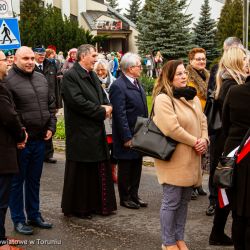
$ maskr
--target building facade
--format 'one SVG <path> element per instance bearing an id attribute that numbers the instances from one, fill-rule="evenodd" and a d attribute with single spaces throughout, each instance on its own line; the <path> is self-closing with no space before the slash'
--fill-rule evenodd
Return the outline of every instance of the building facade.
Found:
<path id="1" fill-rule="evenodd" d="M 97 45 L 101 50 L 110 52 L 113 51 L 118 51 L 124 53 L 128 51 L 137 52 L 136 39 L 138 32 L 135 24 L 113 9 L 105 4 L 104 5 L 104 0 L 44 0 L 43 2 L 44 8 L 47 5 L 51 5 L 60 9 L 61 9 L 62 15 L 74 20 L 78 21 L 79 25 L 80 26 L 91 31 L 91 34 L 96 35 L 104 35 L 108 38 L 103 42 Z M 13 10 L 15 13 L 20 14 L 20 0 L 12 0 L 13 6 Z"/>

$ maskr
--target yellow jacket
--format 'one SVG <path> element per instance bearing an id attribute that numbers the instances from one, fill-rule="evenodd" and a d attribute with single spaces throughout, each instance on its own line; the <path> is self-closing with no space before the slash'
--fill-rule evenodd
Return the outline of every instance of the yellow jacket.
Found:
<path id="1" fill-rule="evenodd" d="M 206 104 L 206 99 L 202 94 L 197 88 L 196 84 L 195 83 L 190 81 L 187 85 L 192 87 L 196 88 L 197 92 L 197 96 L 199 99 L 201 103 L 202 108 L 203 112 Z"/>
<path id="2" fill-rule="evenodd" d="M 196 88 L 197 92 L 197 96 L 199 99 L 201 103 L 202 109 L 204 112 L 205 104 L 206 104 L 207 90 L 208 81 L 210 76 L 209 71 L 208 72 L 205 68 L 203 71 L 206 77 L 206 80 L 204 81 L 195 69 L 190 65 L 189 64 L 186 68 L 186 69 L 188 72 L 188 84 L 186 85 Z"/>

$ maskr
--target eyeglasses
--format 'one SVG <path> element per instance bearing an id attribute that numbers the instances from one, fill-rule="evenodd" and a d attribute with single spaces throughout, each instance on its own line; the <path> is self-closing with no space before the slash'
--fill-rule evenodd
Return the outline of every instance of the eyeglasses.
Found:
<path id="1" fill-rule="evenodd" d="M 47 54 L 45 53 L 35 53 L 39 56 L 45 56 Z"/>
<path id="2" fill-rule="evenodd" d="M 100 68 L 95 70 L 98 72 L 101 71 L 106 71 L 106 69 L 104 68 Z"/>
<path id="3" fill-rule="evenodd" d="M 3 58 L 5 59 L 0 59 L 0 61 L 5 61 L 6 63 L 7 59 L 8 58 Z"/>
<path id="4" fill-rule="evenodd" d="M 188 75 L 188 71 L 183 71 L 185 72 L 180 72 L 176 73 L 177 78 L 178 77 L 187 76 Z"/>
<path id="5" fill-rule="evenodd" d="M 141 63 L 140 65 L 131 66 L 134 67 L 142 68 L 142 67 Z"/>
<path id="6" fill-rule="evenodd" d="M 194 58 L 194 60 L 199 61 L 206 61 L 206 58 Z"/>

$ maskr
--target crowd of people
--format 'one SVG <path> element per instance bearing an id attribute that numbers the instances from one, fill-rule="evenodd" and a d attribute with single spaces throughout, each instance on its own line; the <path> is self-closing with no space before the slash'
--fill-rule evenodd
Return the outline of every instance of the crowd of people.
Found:
<path id="1" fill-rule="evenodd" d="M 236 250 L 250 250 L 250 239 L 249 175 L 250 159 L 249 154 L 238 164 L 236 171 L 234 188 L 226 191 L 231 204 L 222 208 L 218 203 L 218 189 L 213 182 L 214 171 L 223 152 L 227 155 L 240 144 L 250 126 L 250 118 L 247 104 L 250 98 L 249 77 L 249 52 L 243 48 L 241 41 L 235 37 L 228 37 L 224 43 L 224 51 L 218 64 L 209 71 L 206 67 L 206 51 L 202 48 L 194 48 L 188 52 L 189 63 L 186 67 L 182 60 L 170 60 L 164 63 L 160 50 L 155 55 L 147 54 L 143 60 L 138 54 L 129 52 L 123 55 L 119 53 L 101 54 L 94 46 L 87 44 L 69 50 L 66 60 L 61 52 L 56 56 L 56 47 L 50 46 L 46 49 L 41 45 L 31 48 L 23 46 L 15 51 L 0 51 L 0 182 L 0 249 L 21 249 L 8 244 L 4 227 L 6 212 L 9 206 L 15 232 L 26 235 L 33 234 L 33 227 L 51 229 L 54 225 L 43 218 L 40 208 L 40 181 L 44 162 L 56 164 L 52 139 L 56 129 L 56 114 L 59 108 L 64 108 L 66 143 L 66 155 L 64 181 L 61 206 L 64 216 L 90 219 L 97 214 L 107 216 L 115 213 L 117 209 L 114 182 L 118 183 L 119 205 L 129 209 L 147 208 L 148 204 L 139 194 L 140 181 L 142 170 L 142 155 L 131 148 L 137 117 L 148 117 L 147 101 L 143 86 L 139 79 L 145 67 L 148 77 L 153 77 L 154 70 L 157 78 L 153 90 L 153 121 L 163 134 L 178 142 L 171 159 L 167 161 L 155 159 L 156 174 L 163 191 L 160 219 L 163 250 L 187 250 L 188 246 L 185 242 L 185 228 L 189 201 L 207 193 L 202 186 L 203 166 L 209 164 L 209 205 L 206 211 L 207 216 L 215 215 L 209 239 L 209 245 L 233 245 Z M 222 126 L 216 130 L 209 130 L 204 109 L 210 93 L 214 93 L 222 119 Z M 232 211 L 232 236 L 225 235 L 224 229 L 230 211 Z"/>

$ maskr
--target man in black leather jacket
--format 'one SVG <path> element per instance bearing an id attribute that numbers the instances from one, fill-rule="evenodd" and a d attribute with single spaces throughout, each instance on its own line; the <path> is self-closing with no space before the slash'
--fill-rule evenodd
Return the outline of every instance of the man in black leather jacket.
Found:
<path id="1" fill-rule="evenodd" d="M 36 226 L 42 228 L 51 228 L 52 224 L 44 221 L 39 210 L 40 204 L 39 200 L 40 180 L 42 172 L 45 146 L 45 141 L 49 140 L 55 132 L 56 128 L 56 123 L 54 97 L 49 94 L 47 79 L 41 74 L 34 71 L 35 64 L 34 53 L 30 48 L 23 46 L 16 51 L 13 68 L 9 72 L 6 78 L 6 85 L 13 97 L 17 112 L 24 127 L 25 127 L 29 137 L 25 148 L 19 151 L 19 161 L 20 173 L 13 177 L 9 204 L 12 219 L 14 223 L 15 230 L 22 234 L 32 234 L 33 230 L 30 225 Z M 24 204 L 24 196 L 25 198 L 25 207 Z M 27 216 L 25 216 L 24 209 Z"/>

